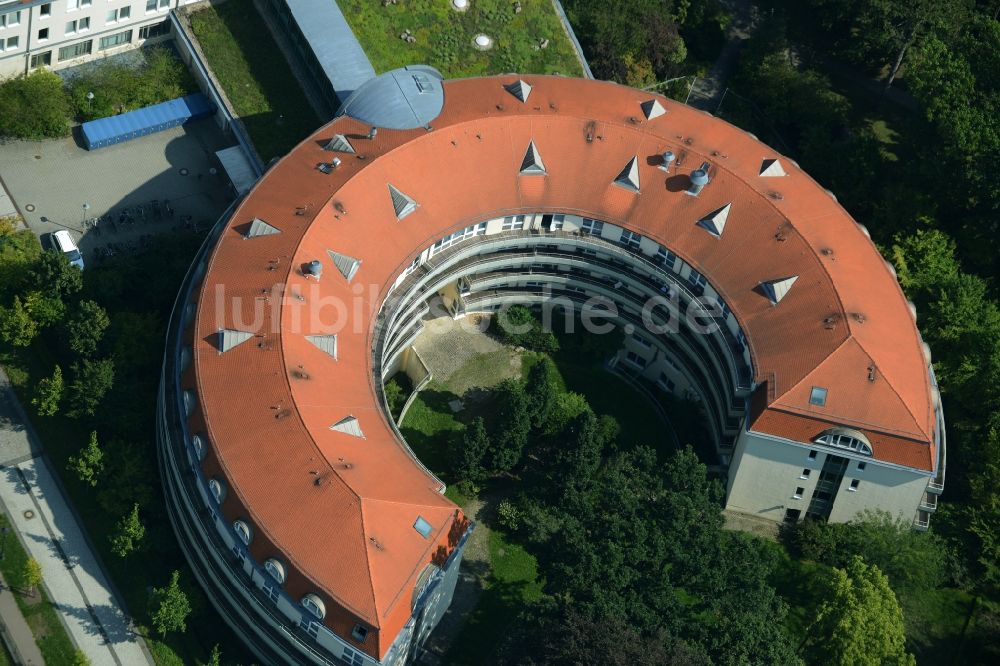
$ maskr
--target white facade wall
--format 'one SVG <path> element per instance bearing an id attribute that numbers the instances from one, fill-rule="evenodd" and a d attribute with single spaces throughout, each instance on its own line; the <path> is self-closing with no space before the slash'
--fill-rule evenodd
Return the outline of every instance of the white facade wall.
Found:
<path id="1" fill-rule="evenodd" d="M 0 0 L 0 26 L 0 39 L 4 43 L 0 53 L 0 79 L 20 75 L 41 67 L 59 69 L 120 52 L 139 46 L 147 41 L 140 33 L 144 27 L 166 22 L 169 10 L 188 3 L 183 0 L 58 0 L 21 4 L 15 0 Z M 85 52 L 74 56 L 77 45 Z M 111 37 L 128 32 L 132 33 L 116 39 Z"/>
<path id="2" fill-rule="evenodd" d="M 864 456 L 853 455 L 849 452 L 832 449 L 825 451 L 790 441 L 742 430 L 730 464 L 726 506 L 728 510 L 777 521 L 784 521 L 786 509 L 798 509 L 804 518 L 827 455 L 835 455 L 849 459 L 849 463 L 833 501 L 829 522 L 848 522 L 864 509 L 877 508 L 912 521 L 929 477 L 916 471 L 888 465 Z M 859 480 L 857 491 L 850 490 L 851 480 Z M 817 450 L 816 459 L 809 459 L 809 452 Z M 797 488 L 802 488 L 801 498 L 795 497 Z M 807 478 L 803 478 L 804 469 L 812 470 Z M 865 469 L 861 472 L 857 463 L 864 463 Z"/>

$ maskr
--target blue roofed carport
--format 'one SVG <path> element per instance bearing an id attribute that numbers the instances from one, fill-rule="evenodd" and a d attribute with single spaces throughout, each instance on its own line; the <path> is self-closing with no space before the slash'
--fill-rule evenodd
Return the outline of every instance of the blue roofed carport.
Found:
<path id="1" fill-rule="evenodd" d="M 285 0 L 288 8 L 338 98 L 344 100 L 365 82 L 375 77 L 375 71 L 337 4 L 334 0 Z"/>
<path id="2" fill-rule="evenodd" d="M 84 144 L 87 149 L 91 150 L 119 143 L 181 125 L 189 121 L 211 115 L 215 109 L 213 103 L 200 93 L 187 96 L 118 115 L 87 122 L 80 125 Z"/>

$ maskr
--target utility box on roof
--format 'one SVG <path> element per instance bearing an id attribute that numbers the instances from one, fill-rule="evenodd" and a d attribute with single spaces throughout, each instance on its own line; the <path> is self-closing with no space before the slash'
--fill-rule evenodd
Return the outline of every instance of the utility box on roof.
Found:
<path id="1" fill-rule="evenodd" d="M 215 108 L 214 104 L 200 93 L 190 95 L 122 114 L 83 123 L 81 127 L 84 144 L 88 151 L 119 143 L 181 125 L 189 121 L 213 115 Z"/>

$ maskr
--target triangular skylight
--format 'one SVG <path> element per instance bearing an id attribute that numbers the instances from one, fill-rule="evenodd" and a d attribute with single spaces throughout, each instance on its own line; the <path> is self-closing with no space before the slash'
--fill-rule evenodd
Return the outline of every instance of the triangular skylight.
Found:
<path id="1" fill-rule="evenodd" d="M 339 432 L 347 434 L 355 437 L 364 438 L 364 436 L 357 419 L 353 416 L 348 416 L 331 425 L 329 429 Z"/>
<path id="2" fill-rule="evenodd" d="M 532 140 L 528 145 L 526 152 L 522 161 L 519 173 L 523 175 L 546 175 L 546 171 L 541 158 Z"/>
<path id="3" fill-rule="evenodd" d="M 344 134 L 336 134 L 323 148 L 328 151 L 354 154 L 357 152 Z"/>
<path id="4" fill-rule="evenodd" d="M 306 335 L 306 340 L 336 360 L 337 358 L 337 335 Z"/>
<path id="5" fill-rule="evenodd" d="M 398 220 L 401 220 L 416 210 L 418 205 L 413 199 L 396 188 L 392 184 L 388 184 L 388 188 L 390 193 L 395 214 Z"/>
<path id="6" fill-rule="evenodd" d="M 247 239 L 263 236 L 273 235 L 281 233 L 280 230 L 266 222 L 258 218 L 254 218 L 251 222 L 249 228 L 244 237 Z"/>
<path id="7" fill-rule="evenodd" d="M 623 169 L 614 180 L 614 184 L 636 192 L 640 191 L 638 160 L 637 156 L 633 156 Z"/>
<path id="8" fill-rule="evenodd" d="M 703 217 L 696 224 L 705 229 L 717 237 L 721 237 L 725 227 L 731 207 L 731 202 Z"/>
<path id="9" fill-rule="evenodd" d="M 218 349 L 222 354 L 241 344 L 255 335 L 250 332 L 228 329 L 220 329 L 218 332 Z"/>
<path id="10" fill-rule="evenodd" d="M 763 159 L 758 176 L 765 177 L 779 177 L 787 175 L 779 160 L 775 158 L 776 159 Z"/>
<path id="11" fill-rule="evenodd" d="M 666 110 L 658 100 L 652 99 L 641 103 L 641 107 L 643 111 L 644 115 L 647 120 L 651 120 L 656 118 L 665 114 Z"/>
<path id="12" fill-rule="evenodd" d="M 531 92 L 532 88 L 528 83 L 521 79 L 519 79 L 513 83 L 504 86 L 506 90 L 522 102 L 526 102 Z"/>
<path id="13" fill-rule="evenodd" d="M 788 277 L 764 282 L 760 283 L 760 287 L 764 293 L 774 305 L 780 302 L 788 293 L 799 276 Z"/>
<path id="14" fill-rule="evenodd" d="M 352 257 L 329 250 L 327 251 L 335 266 L 348 282 L 351 281 L 360 266 L 361 261 Z"/>

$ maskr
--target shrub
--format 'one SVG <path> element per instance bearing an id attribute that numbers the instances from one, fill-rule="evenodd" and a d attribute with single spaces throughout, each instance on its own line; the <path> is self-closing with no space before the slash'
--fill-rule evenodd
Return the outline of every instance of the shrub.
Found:
<path id="1" fill-rule="evenodd" d="M 0 84 L 0 137 L 34 140 L 63 137 L 69 134 L 68 114 L 69 106 L 64 92 L 62 79 L 55 74 L 44 70 L 37 70 L 28 75 L 7 80 Z"/>
<path id="2" fill-rule="evenodd" d="M 551 331 L 545 330 L 532 311 L 524 306 L 516 305 L 500 311 L 491 318 L 488 332 L 502 343 L 513 346 L 520 346 L 534 351 L 545 352 L 556 352 L 559 348 L 559 342 Z"/>

